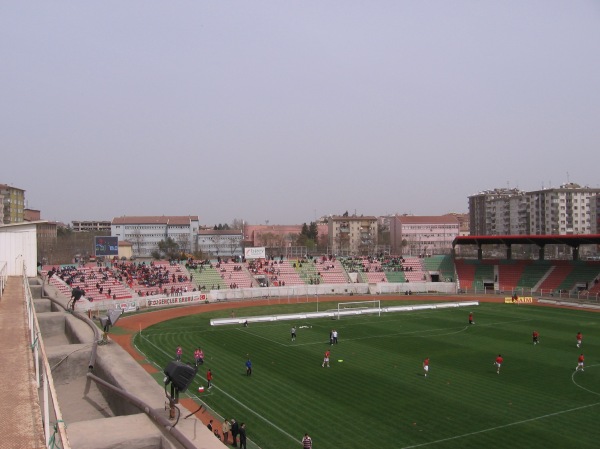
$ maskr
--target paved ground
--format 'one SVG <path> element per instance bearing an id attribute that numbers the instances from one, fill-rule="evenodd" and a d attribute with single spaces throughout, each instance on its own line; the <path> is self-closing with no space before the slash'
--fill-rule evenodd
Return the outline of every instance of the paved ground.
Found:
<path id="1" fill-rule="evenodd" d="M 35 384 L 32 354 L 28 340 L 28 328 L 27 324 L 22 281 L 21 277 L 10 277 L 3 295 L 0 301 L 0 436 L 0 449 L 30 448 L 35 449 L 45 447 L 36 384 Z"/>

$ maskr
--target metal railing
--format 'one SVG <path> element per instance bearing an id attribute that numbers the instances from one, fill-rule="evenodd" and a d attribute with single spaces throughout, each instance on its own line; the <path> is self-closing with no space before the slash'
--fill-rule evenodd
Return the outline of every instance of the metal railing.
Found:
<path id="1" fill-rule="evenodd" d="M 530 288 L 503 287 L 501 284 L 497 289 L 480 287 L 474 287 L 467 289 L 459 289 L 458 293 L 484 295 L 490 295 L 511 296 L 516 295 L 522 297 L 528 297 L 552 299 L 558 299 L 580 303 L 600 304 L 600 293 L 591 293 L 585 290 L 579 291 L 574 290 L 568 291 L 559 291 L 551 289 L 546 289 L 534 290 Z"/>
<path id="2" fill-rule="evenodd" d="M 27 310 L 27 316 L 29 328 L 29 336 L 35 368 L 35 378 L 38 389 L 43 388 L 40 406 L 42 413 L 42 421 L 44 429 L 44 440 L 47 448 L 52 449 L 58 447 L 65 449 L 70 449 L 71 447 L 67 438 L 66 429 L 58 402 L 58 398 L 56 390 L 54 386 L 51 370 L 42 337 L 34 305 L 28 278 L 25 274 L 27 271 L 24 264 L 22 280 Z M 53 424 L 50 419 L 50 414 L 51 410 L 54 414 L 55 423 Z"/>
<path id="3" fill-rule="evenodd" d="M 8 273 L 7 262 L 5 261 L 0 261 L 0 298 L 2 297 L 7 281 L 8 277 Z"/>

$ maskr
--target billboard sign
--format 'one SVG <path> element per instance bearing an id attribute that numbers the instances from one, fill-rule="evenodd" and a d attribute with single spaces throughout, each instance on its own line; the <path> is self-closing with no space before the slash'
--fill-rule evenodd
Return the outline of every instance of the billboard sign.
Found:
<path id="1" fill-rule="evenodd" d="M 265 247 L 248 247 L 244 249 L 244 254 L 246 259 L 262 259 L 266 258 L 266 252 Z"/>
<path id="2" fill-rule="evenodd" d="M 95 253 L 96 257 L 103 256 L 118 256 L 118 237 L 97 236 L 95 239 Z"/>

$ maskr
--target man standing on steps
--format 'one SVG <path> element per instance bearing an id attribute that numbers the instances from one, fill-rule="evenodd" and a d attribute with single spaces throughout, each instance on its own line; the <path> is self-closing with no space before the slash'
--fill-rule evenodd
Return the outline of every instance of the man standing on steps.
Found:
<path id="1" fill-rule="evenodd" d="M 232 438 L 233 440 L 232 445 L 237 448 L 237 437 L 239 433 L 239 425 L 235 419 L 236 418 L 232 418 L 231 421 L 231 428 Z"/>
<path id="2" fill-rule="evenodd" d="M 239 435 L 240 449 L 247 449 L 246 442 L 247 442 L 246 433 L 246 427 L 245 423 L 241 423 L 239 430 Z"/>

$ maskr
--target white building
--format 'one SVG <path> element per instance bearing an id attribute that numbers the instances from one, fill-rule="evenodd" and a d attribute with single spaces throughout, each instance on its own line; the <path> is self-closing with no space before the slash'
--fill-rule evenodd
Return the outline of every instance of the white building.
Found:
<path id="1" fill-rule="evenodd" d="M 134 256 L 139 257 L 150 257 L 153 251 L 158 250 L 158 243 L 169 238 L 173 239 L 179 246 L 182 252 L 189 253 L 195 251 L 196 238 L 199 228 L 199 216 L 124 216 L 113 219 L 111 225 L 111 236 L 131 242 Z"/>
<path id="2" fill-rule="evenodd" d="M 197 246 L 199 251 L 203 253 L 204 257 L 224 257 L 243 256 L 243 235 L 241 230 L 200 230 L 198 233 L 198 242 Z"/>
<path id="3" fill-rule="evenodd" d="M 417 216 L 405 215 L 395 216 L 390 219 L 390 242 L 393 254 L 419 256 L 443 254 L 450 254 L 454 238 L 459 235 L 459 220 L 455 215 L 450 214 L 439 216 Z"/>

